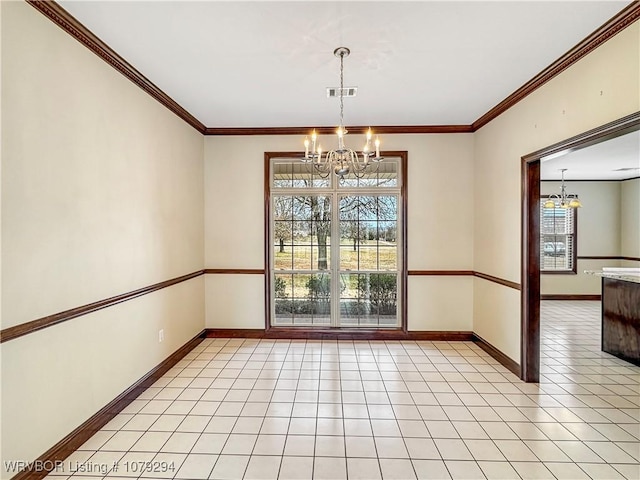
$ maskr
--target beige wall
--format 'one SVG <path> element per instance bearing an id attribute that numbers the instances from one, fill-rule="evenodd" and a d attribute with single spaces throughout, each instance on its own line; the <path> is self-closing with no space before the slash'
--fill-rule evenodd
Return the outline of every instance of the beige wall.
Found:
<path id="1" fill-rule="evenodd" d="M 203 268 L 264 268 L 263 152 L 300 150 L 300 137 L 203 137 L 29 6 L 21 2 L 2 2 L 2 153 L 2 329 Z M 384 150 L 409 150 L 408 203 L 409 270 L 473 269 L 519 283 L 520 279 L 520 156 L 640 109 L 639 24 L 634 24 L 473 135 L 384 135 Z M 207 275 L 3 344 L 0 353 L 2 369 L 2 460 L 33 460 L 205 327 L 262 328 L 264 323 L 264 281 L 260 275 Z M 473 330 L 511 357 L 519 361 L 519 292 L 476 277 L 409 277 L 409 328 L 413 330 Z M 632 219 L 620 241 L 628 253 L 638 242 L 637 212 L 620 216 Z M 637 182 L 621 192 L 622 198 L 638 199 Z M 165 328 L 165 343 L 157 344 L 158 329 Z"/>
<path id="2" fill-rule="evenodd" d="M 203 137 L 25 2 L 1 2 L 2 22 L 2 329 L 202 269 L 203 265 Z M 33 460 L 204 328 L 204 279 L 200 277 L 124 303 L 2 344 L 2 460 Z M 158 329 L 165 329 L 165 342 L 158 344 Z"/>
<path id="3" fill-rule="evenodd" d="M 632 257 L 640 257 L 640 179 L 634 179 L 621 182 L 621 246 L 620 248 L 621 256 Z"/>
<path id="4" fill-rule="evenodd" d="M 640 24 L 636 22 L 475 133 L 475 197 L 474 264 L 475 270 L 520 283 L 521 163 L 522 156 L 577 134 L 640 110 Z M 474 290 L 474 331 L 515 360 L 520 361 L 520 304 L 509 298 L 520 293 L 507 287 L 497 286 L 491 291 L 484 280 L 476 278 Z"/>
<path id="5" fill-rule="evenodd" d="M 383 135 L 383 150 L 408 150 L 408 270 L 473 269 L 473 136 L 469 134 L 442 135 Z M 303 138 L 296 136 L 257 136 L 253 137 L 206 137 L 205 143 L 205 268 L 264 268 L 264 151 L 300 151 Z M 408 327 L 412 330 L 472 330 L 472 281 L 463 277 L 445 277 L 421 278 L 411 275 L 409 282 Z M 255 275 L 206 275 L 206 325 L 212 328 L 264 328 L 265 315 L 263 278 Z M 353 134 L 351 142 L 358 146 L 362 141 Z M 329 145 L 332 139 L 328 138 L 322 144 Z"/>
<path id="6" fill-rule="evenodd" d="M 620 216 L 621 209 L 620 204 L 621 182 L 613 181 L 580 182 L 572 181 L 566 183 L 568 193 L 577 194 L 583 205 L 577 212 L 577 256 L 620 256 L 621 225 Z M 601 294 L 601 283 L 600 278 L 593 275 L 585 274 L 584 270 L 601 270 L 603 266 L 614 267 L 620 266 L 620 262 L 616 260 L 609 260 L 577 259 L 577 274 L 541 274 L 541 294 Z M 560 182 L 546 182 L 541 182 L 541 194 L 557 194 L 560 190 Z"/>

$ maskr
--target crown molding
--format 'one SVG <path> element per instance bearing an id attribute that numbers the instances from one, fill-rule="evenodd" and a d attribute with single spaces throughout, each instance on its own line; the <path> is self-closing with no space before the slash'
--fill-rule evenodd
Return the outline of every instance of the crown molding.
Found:
<path id="1" fill-rule="evenodd" d="M 588 54 L 593 50 L 639 19 L 640 15 L 640 0 L 635 0 L 592 33 L 517 90 L 491 109 L 472 124 L 473 131 L 476 131 L 503 113 Z"/>
<path id="2" fill-rule="evenodd" d="M 209 136 L 246 135 L 305 135 L 314 127 L 207 127 L 149 80 L 53 0 L 25 0 L 31 5 L 118 71 L 202 134 Z M 405 125 L 372 127 L 377 133 L 384 134 L 473 133 L 500 115 L 605 42 L 640 18 L 640 0 L 633 0 L 630 4 L 525 84 L 487 112 L 470 125 Z M 334 134 L 335 127 L 315 127 L 318 134 Z M 355 127 L 349 127 L 354 130 L 365 130 L 369 127 Z"/>
<path id="3" fill-rule="evenodd" d="M 564 181 L 565 183 L 580 182 L 622 182 L 636 179 L 640 178 L 640 176 L 636 176 L 632 177 L 617 179 L 599 179 L 595 178 L 583 179 L 573 179 L 569 180 L 565 179 Z M 555 183 L 561 182 L 561 179 L 548 179 L 542 180 L 541 178 L 540 183 L 551 182 L 557 182 Z"/>
<path id="4" fill-rule="evenodd" d="M 215 136 L 236 136 L 267 135 L 306 135 L 314 129 L 318 135 L 329 135 L 335 133 L 336 127 L 317 126 L 315 127 L 210 127 L 204 130 L 204 135 Z M 370 128 L 377 134 L 415 134 L 438 133 L 473 133 L 472 125 L 399 125 L 397 126 L 349 126 L 348 129 L 352 132 L 365 132 Z"/>
<path id="5" fill-rule="evenodd" d="M 26 0 L 26 2 L 43 14 L 53 22 L 132 82 L 159 102 L 183 120 L 201 133 L 204 133 L 205 126 L 185 109 L 154 84 L 94 34 L 61 6 L 53 0 Z"/>

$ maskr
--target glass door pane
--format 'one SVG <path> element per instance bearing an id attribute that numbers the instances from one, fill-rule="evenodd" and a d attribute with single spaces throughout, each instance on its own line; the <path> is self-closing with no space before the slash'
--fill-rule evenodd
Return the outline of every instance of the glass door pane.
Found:
<path id="1" fill-rule="evenodd" d="M 399 326 L 398 303 L 398 274 L 399 270 L 398 229 L 398 195 L 353 195 L 340 195 L 339 202 L 339 230 L 340 234 L 339 255 L 339 326 L 358 327 L 395 327 Z"/>
<path id="2" fill-rule="evenodd" d="M 329 270 L 330 258 L 332 195 L 274 195 L 272 207 L 273 217 L 273 254 L 274 275 L 273 279 L 275 316 L 273 326 L 329 326 L 331 322 L 331 276 Z"/>

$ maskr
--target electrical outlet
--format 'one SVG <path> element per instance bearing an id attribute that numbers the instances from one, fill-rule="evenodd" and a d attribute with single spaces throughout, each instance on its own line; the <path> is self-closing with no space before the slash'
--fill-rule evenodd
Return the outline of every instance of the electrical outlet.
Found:
<path id="1" fill-rule="evenodd" d="M 162 343 L 164 339 L 164 330 L 162 329 L 159 330 L 158 339 L 159 343 Z"/>

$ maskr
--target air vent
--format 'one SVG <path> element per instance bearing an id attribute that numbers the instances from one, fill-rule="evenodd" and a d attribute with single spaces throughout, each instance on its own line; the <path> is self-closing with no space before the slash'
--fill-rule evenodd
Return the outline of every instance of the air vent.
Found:
<path id="1" fill-rule="evenodd" d="M 340 87 L 327 87 L 327 98 L 340 98 Z M 343 93 L 342 94 L 344 98 L 349 97 L 355 97 L 357 93 L 357 87 L 345 87 L 342 89 Z"/>

